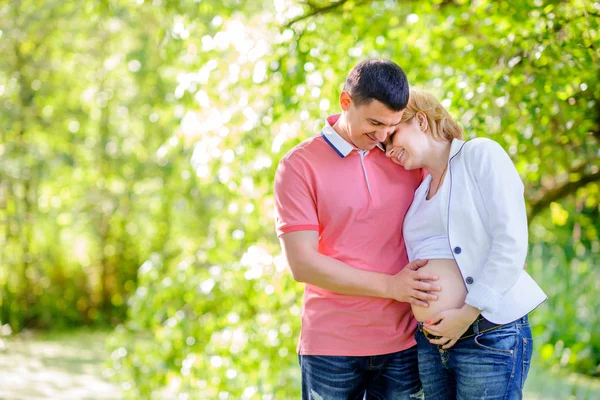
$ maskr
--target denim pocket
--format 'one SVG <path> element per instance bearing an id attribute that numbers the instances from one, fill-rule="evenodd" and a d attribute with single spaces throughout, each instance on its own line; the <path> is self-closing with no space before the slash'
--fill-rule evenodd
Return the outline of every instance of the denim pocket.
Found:
<path id="1" fill-rule="evenodd" d="M 482 349 L 489 352 L 509 356 L 513 354 L 517 346 L 519 334 L 518 330 L 514 324 L 502 327 L 487 332 L 481 333 L 474 338 L 474 341 L 477 346 Z"/>
<path id="2" fill-rule="evenodd" d="M 523 389 L 526 380 L 530 369 L 532 353 L 533 349 L 533 342 L 531 332 L 530 330 L 524 330 L 526 331 L 521 331 L 522 335 L 522 347 L 523 345 L 522 354 L 522 366 L 521 385 L 521 389 Z"/>

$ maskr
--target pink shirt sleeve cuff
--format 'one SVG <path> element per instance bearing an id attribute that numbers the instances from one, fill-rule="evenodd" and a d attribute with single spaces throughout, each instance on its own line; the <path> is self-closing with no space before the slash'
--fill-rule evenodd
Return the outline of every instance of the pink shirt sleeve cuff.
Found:
<path id="1" fill-rule="evenodd" d="M 318 231 L 319 229 L 318 225 L 310 225 L 304 224 L 306 225 L 288 225 L 277 229 L 277 235 L 278 239 L 282 235 L 286 233 L 305 230 L 311 230 Z"/>

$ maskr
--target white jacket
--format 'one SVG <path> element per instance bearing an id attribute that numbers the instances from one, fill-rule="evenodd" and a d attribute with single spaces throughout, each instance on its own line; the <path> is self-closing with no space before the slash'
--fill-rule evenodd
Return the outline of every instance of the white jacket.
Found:
<path id="1" fill-rule="evenodd" d="M 450 248 L 458 265 L 467 289 L 466 303 L 481 310 L 484 317 L 494 323 L 508 323 L 522 317 L 533 310 L 547 298 L 545 294 L 532 278 L 523 270 L 528 246 L 528 234 L 526 210 L 524 200 L 524 186 L 510 158 L 499 144 L 489 139 L 477 138 L 466 142 L 456 139 L 452 142 L 446 179 L 451 181 L 441 190 L 444 223 L 447 227 Z M 409 259 L 413 259 L 414 249 L 406 242 Z M 426 196 L 427 190 L 417 190 L 414 205 L 419 196 Z M 411 207 L 406 216 L 407 220 L 415 210 Z"/>

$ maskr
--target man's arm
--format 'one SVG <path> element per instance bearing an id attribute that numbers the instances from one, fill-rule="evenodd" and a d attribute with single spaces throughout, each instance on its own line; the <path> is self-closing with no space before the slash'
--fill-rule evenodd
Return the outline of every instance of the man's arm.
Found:
<path id="1" fill-rule="evenodd" d="M 286 233 L 280 236 L 280 240 L 283 251 L 295 280 L 313 285 L 332 292 L 348 295 L 389 298 L 419 306 L 428 307 L 427 301 L 433 301 L 437 299 L 437 295 L 426 292 L 442 290 L 439 286 L 428 281 L 435 281 L 439 277 L 417 270 L 428 261 L 417 260 L 407 265 L 402 271 L 395 275 L 390 275 L 357 269 L 337 260 L 319 253 L 318 248 L 318 231 L 305 230 Z"/>

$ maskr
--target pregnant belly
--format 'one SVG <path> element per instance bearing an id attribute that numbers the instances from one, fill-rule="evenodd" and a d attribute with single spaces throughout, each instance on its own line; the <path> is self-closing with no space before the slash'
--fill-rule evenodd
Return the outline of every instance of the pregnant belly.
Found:
<path id="1" fill-rule="evenodd" d="M 434 260 L 429 260 L 427 264 L 419 270 L 437 275 L 440 279 L 436 282 L 443 289 L 439 292 L 434 292 L 439 298 L 435 301 L 429 301 L 429 307 L 412 306 L 412 310 L 418 322 L 424 322 L 433 317 L 438 313 L 445 310 L 463 307 L 467 292 L 458 266 L 453 259 L 436 259 Z"/>

